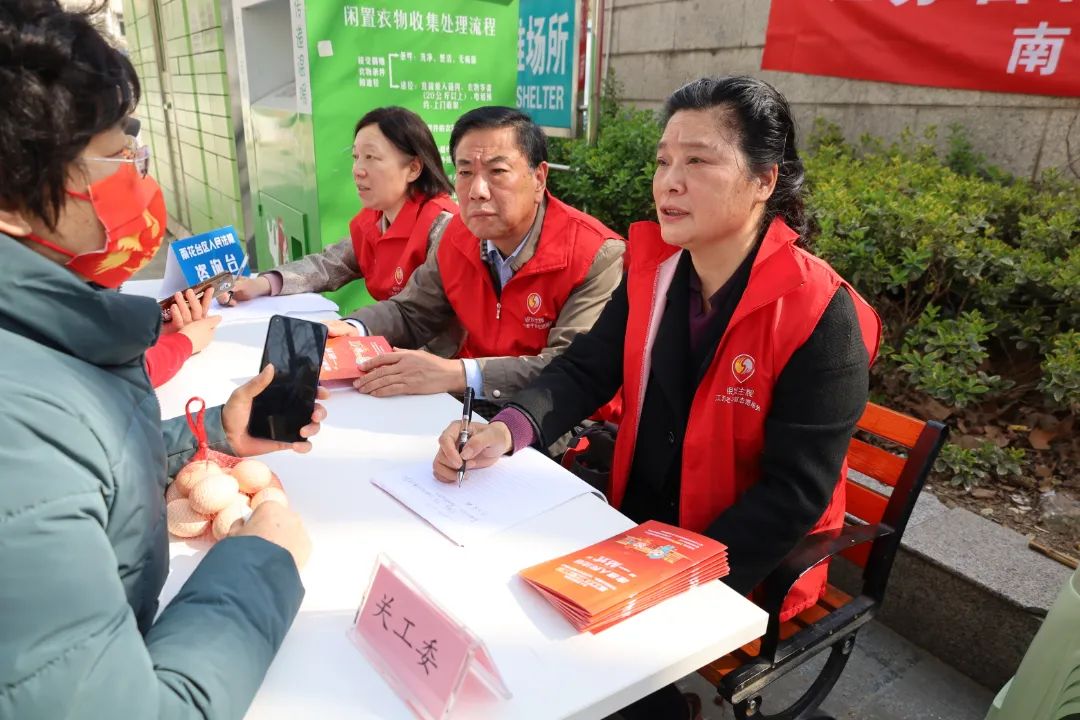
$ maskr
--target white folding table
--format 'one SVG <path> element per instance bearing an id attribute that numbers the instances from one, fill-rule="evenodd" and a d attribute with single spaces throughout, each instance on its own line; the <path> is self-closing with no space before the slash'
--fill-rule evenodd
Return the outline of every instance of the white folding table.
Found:
<path id="1" fill-rule="evenodd" d="M 247 716 L 252 719 L 411 718 L 411 712 L 346 636 L 379 552 L 393 558 L 433 599 L 482 638 L 513 696 L 510 700 L 496 699 L 469 685 L 452 717 L 517 720 L 563 718 L 601 718 L 765 633 L 766 613 L 718 581 L 690 590 L 596 635 L 581 634 L 517 576 L 519 569 L 596 542 L 631 527 L 634 523 L 593 495 L 584 495 L 469 547 L 458 547 L 369 482 L 371 477 L 434 457 L 438 432 L 460 415 L 460 403 L 447 394 L 379 399 L 363 396 L 347 385 L 332 389 L 327 418 L 310 454 L 277 453 L 263 458 L 282 479 L 292 506 L 300 512 L 313 540 L 313 556 L 302 574 L 307 593 L 299 613 Z M 208 349 L 189 360 L 177 376 L 158 390 L 165 418 L 183 414 L 184 401 L 197 394 L 211 405 L 223 402 L 232 390 L 257 372 L 266 325 L 266 318 L 222 323 Z M 172 542 L 170 574 L 161 596 L 163 606 L 174 596 L 206 550 L 191 543 Z M 127 292 L 155 295 L 152 282 L 124 287 Z M 551 462 L 552 474 L 567 472 Z"/>

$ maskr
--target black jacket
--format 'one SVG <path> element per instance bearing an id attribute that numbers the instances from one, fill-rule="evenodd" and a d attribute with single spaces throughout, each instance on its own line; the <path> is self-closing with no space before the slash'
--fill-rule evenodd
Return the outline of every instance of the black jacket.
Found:
<path id="1" fill-rule="evenodd" d="M 795 352 L 777 379 L 766 421 L 761 477 L 756 484 L 710 524 L 705 533 L 728 545 L 731 573 L 724 581 L 739 592 L 747 595 L 809 531 L 827 507 L 836 485 L 851 435 L 868 399 L 868 356 L 863 343 L 853 302 L 847 291 L 838 291 L 807 342 Z M 684 253 L 669 291 L 667 305 L 658 330 L 633 461 L 621 510 L 637 522 L 652 519 L 677 523 L 682 444 L 692 398 L 747 284 L 749 262 L 734 275 L 732 291 L 709 328 L 704 352 L 691 353 L 689 340 L 690 256 Z M 581 336 L 511 403 L 532 419 L 542 448 L 603 405 L 622 386 L 624 341 L 629 310 L 625 277 L 593 328 Z"/>

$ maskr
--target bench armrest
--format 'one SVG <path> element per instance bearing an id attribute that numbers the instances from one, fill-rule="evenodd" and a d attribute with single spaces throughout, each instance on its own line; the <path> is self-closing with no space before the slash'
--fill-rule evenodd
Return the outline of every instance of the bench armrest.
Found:
<path id="1" fill-rule="evenodd" d="M 762 607 L 770 615 L 766 632 L 762 639 L 760 656 L 774 662 L 780 638 L 780 612 L 785 598 L 793 585 L 800 577 L 823 561 L 845 550 L 893 533 L 894 529 L 882 523 L 863 525 L 849 525 L 842 528 L 813 533 L 804 538 L 766 579 L 763 584 L 763 598 Z"/>

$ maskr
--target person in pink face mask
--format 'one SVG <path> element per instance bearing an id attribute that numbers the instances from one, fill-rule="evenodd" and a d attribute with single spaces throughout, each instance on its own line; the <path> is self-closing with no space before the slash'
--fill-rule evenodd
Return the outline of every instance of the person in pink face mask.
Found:
<path id="1" fill-rule="evenodd" d="M 0 252 L 0 555 L 0 717 L 38 718 L 161 717 L 241 718 L 299 607 L 304 590 L 298 573 L 311 549 L 299 516 L 282 505 L 267 502 L 211 549 L 170 605 L 158 613 L 158 598 L 168 572 L 165 496 L 169 478 L 191 459 L 198 443 L 182 419 L 162 422 L 143 358 L 160 333 L 161 311 L 152 299 L 121 294 L 114 290 L 152 259 L 164 237 L 166 216 L 162 192 L 149 172 L 150 157 L 121 127 L 139 99 L 139 81 L 129 60 L 100 36 L 86 13 L 65 11 L 56 0 L 4 0 L 0 10 Z M 253 398 L 271 382 L 274 370 L 270 367 L 204 416 L 209 442 L 215 449 L 242 457 L 281 450 L 308 451 L 326 411 L 318 405 L 300 443 L 287 444 L 252 438 L 246 431 Z"/>

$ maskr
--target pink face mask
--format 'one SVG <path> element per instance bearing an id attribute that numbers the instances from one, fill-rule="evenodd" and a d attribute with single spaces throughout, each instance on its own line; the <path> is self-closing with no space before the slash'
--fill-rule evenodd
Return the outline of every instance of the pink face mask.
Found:
<path id="1" fill-rule="evenodd" d="M 28 239 L 69 257 L 65 266 L 89 281 L 108 288 L 116 288 L 149 263 L 161 245 L 166 229 L 167 215 L 162 191 L 154 179 L 140 173 L 135 164 L 125 163 L 117 172 L 89 186 L 87 194 L 67 191 L 70 196 L 91 203 L 96 216 L 106 231 L 106 246 L 98 251 L 76 254 L 34 234 L 29 235 Z"/>

